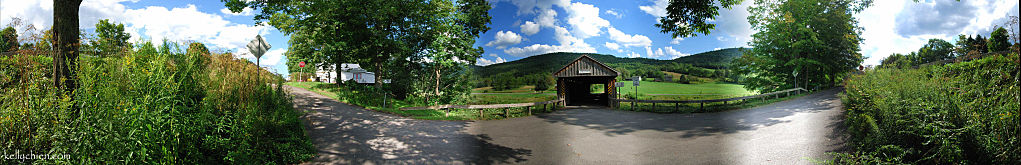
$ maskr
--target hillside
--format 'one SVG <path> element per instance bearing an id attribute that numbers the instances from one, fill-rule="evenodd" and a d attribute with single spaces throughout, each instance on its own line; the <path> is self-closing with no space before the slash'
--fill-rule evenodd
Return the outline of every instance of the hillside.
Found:
<path id="1" fill-rule="evenodd" d="M 700 53 L 693 55 L 682 57 L 672 60 L 676 62 L 685 63 L 704 68 L 715 69 L 723 68 L 732 61 L 742 55 L 744 50 L 747 50 L 747 48 L 726 48 L 728 49 L 723 49 Z"/>
<path id="2" fill-rule="evenodd" d="M 550 53 L 532 56 L 517 60 L 502 63 L 479 67 L 473 67 L 479 75 L 493 75 L 501 73 L 512 72 L 517 76 L 539 73 L 551 73 L 560 68 L 569 62 L 584 54 L 593 58 L 610 66 L 656 66 L 677 63 L 684 63 L 699 67 L 705 68 L 716 69 L 721 68 L 734 59 L 740 56 L 743 48 L 729 48 L 718 50 L 700 53 L 671 60 L 662 60 L 643 58 L 623 58 L 610 55 L 586 53 L 570 53 L 564 52 Z"/>

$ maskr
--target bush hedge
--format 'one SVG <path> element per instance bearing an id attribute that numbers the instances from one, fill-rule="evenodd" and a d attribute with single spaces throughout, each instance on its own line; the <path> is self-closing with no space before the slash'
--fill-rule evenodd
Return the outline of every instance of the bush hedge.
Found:
<path id="1" fill-rule="evenodd" d="M 314 156 L 314 150 L 299 119 L 300 113 L 293 108 L 290 97 L 281 89 L 282 78 L 262 70 L 250 62 L 235 58 L 229 53 L 212 55 L 202 44 L 191 44 L 185 51 L 175 44 L 167 42 L 158 48 L 149 43 L 142 43 L 124 56 L 103 58 L 84 56 L 79 59 L 78 78 L 79 88 L 72 94 L 64 94 L 54 88 L 49 77 L 50 57 L 24 54 L 0 58 L 0 83 L 4 88 L 1 99 L 0 134 L 6 154 L 67 154 L 71 159 L 27 160 L 2 160 L 16 163 L 125 164 L 289 164 L 298 163 Z"/>
<path id="2" fill-rule="evenodd" d="M 1017 52 L 967 62 L 916 69 L 879 69 L 850 79 L 846 85 L 846 94 L 843 99 L 847 112 L 846 124 L 850 135 L 850 143 L 856 151 L 847 153 L 837 153 L 834 163 L 845 164 L 1021 164 L 1021 140 L 1019 136 L 1019 89 L 1018 81 L 1019 61 Z"/>

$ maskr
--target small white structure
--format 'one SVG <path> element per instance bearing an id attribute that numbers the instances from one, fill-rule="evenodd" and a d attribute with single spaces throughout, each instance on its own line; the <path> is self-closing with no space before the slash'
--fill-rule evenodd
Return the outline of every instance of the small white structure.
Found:
<path id="1" fill-rule="evenodd" d="M 363 84 L 370 84 L 375 83 L 375 74 L 366 70 L 361 68 L 359 64 L 353 64 L 345 63 L 340 66 L 339 70 L 341 71 L 340 78 L 341 81 L 353 80 L 358 83 Z"/>

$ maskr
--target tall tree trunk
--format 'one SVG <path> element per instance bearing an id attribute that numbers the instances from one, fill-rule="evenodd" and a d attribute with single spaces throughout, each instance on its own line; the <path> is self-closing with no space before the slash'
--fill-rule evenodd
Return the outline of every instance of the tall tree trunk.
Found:
<path id="1" fill-rule="evenodd" d="M 53 5 L 53 20 L 54 22 L 52 31 L 55 37 L 53 58 L 54 84 L 56 87 L 60 88 L 69 93 L 73 92 L 77 87 L 76 81 L 77 77 L 75 71 L 77 67 L 77 62 L 79 43 L 79 6 L 83 0 L 54 0 Z"/>
<path id="2" fill-rule="evenodd" d="M 438 66 L 435 71 L 435 82 L 434 95 L 438 97 L 439 97 L 440 93 L 439 88 L 440 88 L 441 70 L 442 65 L 440 66 Z"/>
<path id="3" fill-rule="evenodd" d="M 375 80 L 375 87 L 378 89 L 382 89 L 383 80 L 382 79 L 383 69 L 382 71 L 383 65 L 382 67 L 382 62 L 378 61 L 375 62 L 376 68 L 376 73 L 374 74 Z"/>

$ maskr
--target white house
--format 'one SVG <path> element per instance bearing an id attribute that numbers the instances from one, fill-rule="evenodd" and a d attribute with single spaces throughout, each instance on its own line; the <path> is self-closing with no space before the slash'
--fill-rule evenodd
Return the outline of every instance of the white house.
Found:
<path id="1" fill-rule="evenodd" d="M 315 73 L 317 78 L 322 82 L 332 83 L 336 83 L 337 76 L 340 76 L 340 81 L 344 81 L 353 80 L 358 83 L 363 84 L 370 84 L 375 83 L 375 77 L 374 73 L 361 68 L 359 64 L 344 63 L 340 65 L 340 68 L 336 70 L 332 68 L 332 66 L 325 69 L 319 67 Z M 338 70 L 342 73 L 337 74 L 337 70 Z"/>

